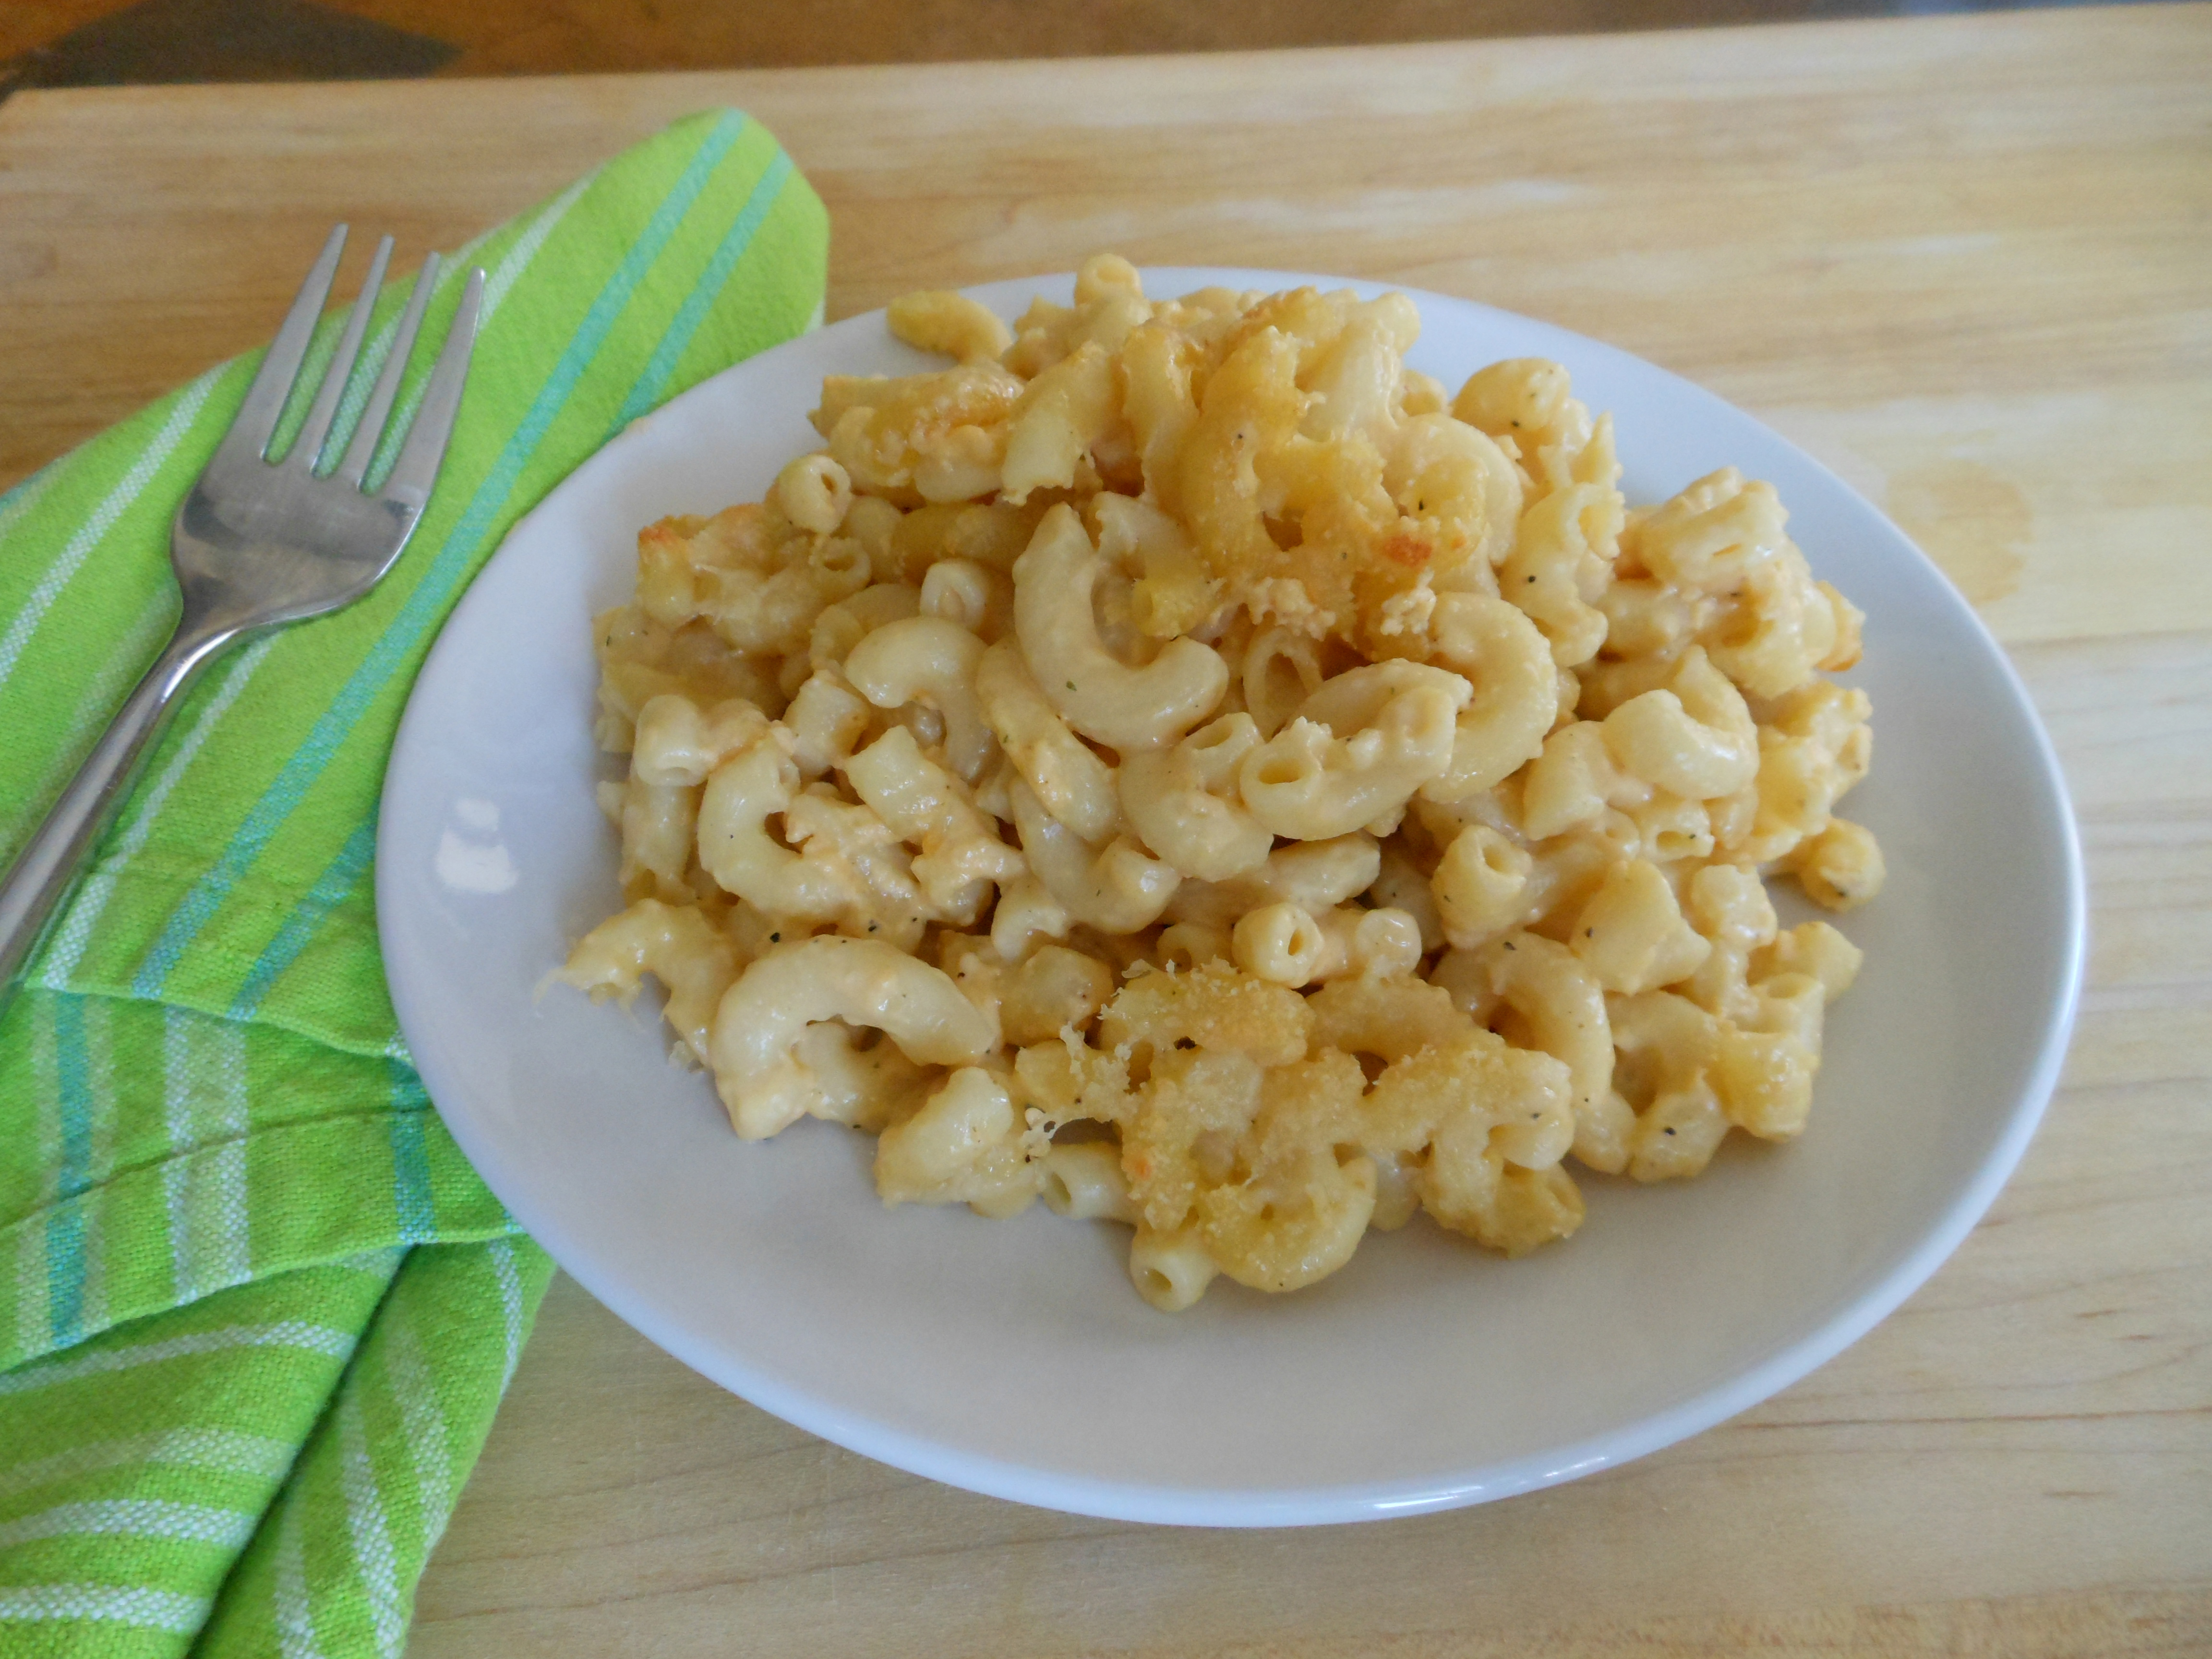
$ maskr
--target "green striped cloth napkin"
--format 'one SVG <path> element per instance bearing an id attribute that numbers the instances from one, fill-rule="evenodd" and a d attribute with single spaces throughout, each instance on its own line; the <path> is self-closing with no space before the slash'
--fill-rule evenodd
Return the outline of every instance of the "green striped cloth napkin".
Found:
<path id="1" fill-rule="evenodd" d="M 489 273 L 470 385 L 436 492 L 404 558 L 371 596 L 343 612 L 270 635 L 227 658 L 194 690 L 0 1025 L 0 1653 L 394 1655 L 404 1647 L 416 1581 L 479 1449 L 551 1269 L 457 1152 L 407 1061 L 380 969 L 369 876 L 384 762 L 414 675 L 447 611 L 512 522 L 622 426 L 708 374 L 818 321 L 826 268 L 826 214 L 768 131 L 732 111 L 689 118 L 453 256 L 424 335 L 440 338 L 469 264 Z M 167 558 L 169 518 L 240 402 L 258 354 L 222 366 L 0 496 L 0 862 L 13 856 L 172 624 L 176 604 Z M 370 339 L 387 343 L 407 283 L 396 281 L 376 314 Z M 305 384 L 335 344 L 336 316 L 325 319 Z M 380 351 L 370 350 L 351 393 L 356 410 Z"/>

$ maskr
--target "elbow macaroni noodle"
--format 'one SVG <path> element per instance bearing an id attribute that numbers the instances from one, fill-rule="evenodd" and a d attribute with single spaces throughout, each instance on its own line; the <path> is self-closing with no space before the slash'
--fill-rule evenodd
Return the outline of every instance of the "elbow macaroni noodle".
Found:
<path id="1" fill-rule="evenodd" d="M 636 600 L 598 619 L 600 743 L 629 768 L 601 794 L 621 836 L 624 908 L 576 945 L 565 981 L 628 1006 L 647 974 L 663 984 L 678 1059 L 707 1066 L 738 1134 L 763 1139 L 808 1115 L 874 1133 L 880 1197 L 1012 1215 L 1040 1197 L 1058 1215 L 1131 1226 L 1130 1279 L 1156 1308 L 1188 1308 L 1218 1276 L 1269 1291 L 1310 1285 L 1416 1212 L 1509 1257 L 1569 1236 L 1585 1212 L 1568 1164 L 1644 1182 L 1696 1176 L 1730 1131 L 1786 1141 L 1806 1127 L 1827 1004 L 1851 985 L 1861 953 L 1825 921 L 1781 928 L 1761 875 L 1790 875 L 1817 905 L 1848 910 L 1881 890 L 1881 849 L 1834 807 L 1869 768 L 1868 699 L 1823 677 L 1857 660 L 1861 613 L 1811 572 L 1771 489 L 1725 469 L 1649 507 L 1623 500 L 1610 417 L 1589 416 L 1558 364 L 1521 359 L 1481 368 L 1455 395 L 1403 365 L 1419 318 L 1404 296 L 1204 292 L 1152 301 L 1126 261 L 1102 255 L 1083 268 L 1073 307 L 1039 301 L 1011 326 L 959 295 L 916 293 L 890 307 L 892 332 L 957 364 L 902 379 L 831 378 L 813 418 L 825 447 L 785 466 L 764 501 L 641 531 Z"/>

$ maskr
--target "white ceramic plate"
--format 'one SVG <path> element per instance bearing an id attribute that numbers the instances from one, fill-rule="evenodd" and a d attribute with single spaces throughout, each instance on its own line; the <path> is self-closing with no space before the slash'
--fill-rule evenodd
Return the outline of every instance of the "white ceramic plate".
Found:
<path id="1" fill-rule="evenodd" d="M 1777 484 L 1814 568 L 1865 608 L 1876 763 L 1850 809 L 1879 834 L 1891 875 L 1881 901 L 1844 920 L 1868 965 L 1832 1014 L 1810 1130 L 1790 1148 L 1729 1145 L 1703 1179 L 1656 1188 L 1588 1177 L 1589 1219 L 1571 1242 L 1506 1264 L 1421 1223 L 1365 1242 L 1346 1270 L 1300 1294 L 1269 1298 L 1221 1281 L 1190 1314 L 1158 1315 L 1126 1283 L 1126 1231 L 1033 1211 L 1010 1223 L 875 1200 L 866 1137 L 811 1121 L 763 1145 L 735 1139 L 704 1076 L 671 1068 L 658 1022 L 533 987 L 615 903 L 616 843 L 592 802 L 591 616 L 630 594 L 636 529 L 656 518 L 758 498 L 782 462 L 816 441 L 805 419 L 824 373 L 904 372 L 924 361 L 889 339 L 879 313 L 847 320 L 732 368 L 613 441 L 519 525 L 457 609 L 416 685 L 387 775 L 377 859 L 379 919 L 395 1005 L 431 1097 L 489 1185 L 563 1267 L 621 1316 L 697 1370 L 783 1419 L 878 1460 L 955 1485 L 1036 1505 L 1149 1522 L 1235 1525 L 1332 1522 L 1467 1504 L 1562 1480 L 1650 1452 L 1747 1408 L 1826 1361 L 1892 1310 L 1946 1258 L 1994 1198 L 2031 1136 L 2063 1057 L 2084 934 L 2079 854 L 2058 769 L 2019 682 L 1969 608 L 1899 531 L 1820 465 L 1749 417 L 1663 370 L 1561 330 L 1443 296 L 1416 294 L 1425 330 L 1410 361 L 1451 386 L 1493 359 L 1535 354 L 1564 362 L 1591 408 L 1614 411 L 1631 500 L 1656 501 L 1724 463 Z M 1331 281 L 1259 270 L 1151 271 L 1150 293 Z M 1009 319 L 1036 294 L 1070 298 L 1066 276 L 974 290 Z"/>

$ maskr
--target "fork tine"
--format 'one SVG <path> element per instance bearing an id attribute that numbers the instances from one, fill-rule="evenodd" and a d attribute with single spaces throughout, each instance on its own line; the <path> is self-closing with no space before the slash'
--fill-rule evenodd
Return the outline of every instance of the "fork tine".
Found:
<path id="1" fill-rule="evenodd" d="M 381 493 L 419 507 L 426 499 L 438 474 L 460 400 L 471 355 L 485 276 L 481 268 L 471 270 L 445 343 L 431 375 L 416 417 Z"/>
<path id="2" fill-rule="evenodd" d="M 440 255 L 433 252 L 425 258 L 376 383 L 356 428 L 345 455 L 332 476 L 359 488 L 362 483 L 381 438 L 385 423 L 412 352 L 428 301 L 436 284 L 441 264 Z"/>
<path id="3" fill-rule="evenodd" d="M 335 227 L 269 349 L 222 447 L 248 447 L 258 459 L 265 453 L 329 294 L 349 229 L 342 222 Z"/>
<path id="4" fill-rule="evenodd" d="M 311 473 L 315 469 L 340 401 L 350 379 L 357 355 L 394 246 L 393 239 L 386 234 L 380 241 L 339 342 L 286 464 Z"/>

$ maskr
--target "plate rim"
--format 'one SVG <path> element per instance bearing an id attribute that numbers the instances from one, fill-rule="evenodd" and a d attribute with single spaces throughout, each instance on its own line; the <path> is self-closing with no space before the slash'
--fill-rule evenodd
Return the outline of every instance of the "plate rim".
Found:
<path id="1" fill-rule="evenodd" d="M 477 1124 L 440 1103 L 465 1097 L 429 1030 L 425 989 L 386 969 L 392 1000 L 407 1050 L 453 1139 L 500 1200 L 558 1265 L 617 1317 L 701 1376 L 799 1429 L 908 1473 L 1007 1501 L 1118 1521 L 1230 1528 L 1325 1524 L 1433 1512 L 1537 1490 L 1638 1459 L 1724 1422 L 1790 1386 L 1858 1340 L 1930 1279 L 1978 1224 L 2015 1170 L 2056 1091 L 2077 1019 L 2087 956 L 2087 885 L 2078 825 L 2055 745 L 2013 660 L 1983 619 L 1923 550 L 1876 506 L 1823 462 L 1765 421 L 1660 364 L 1551 323 L 1450 295 L 1370 279 L 1244 267 L 1140 266 L 1147 293 L 1168 296 L 1210 284 L 1279 288 L 1310 283 L 1437 302 L 1556 338 L 1583 359 L 1614 359 L 1637 374 L 1662 376 L 1672 394 L 1751 422 L 1839 494 L 1875 516 L 1943 586 L 1956 622 L 1966 623 L 2028 738 L 2033 782 L 2054 807 L 2063 920 L 2039 1049 L 1991 1149 L 1911 1249 L 1813 1329 L 1711 1387 L 1619 1427 L 1543 1453 L 1423 1477 L 1308 1487 L 1180 1488 L 1065 1474 L 952 1445 L 873 1420 L 757 1372 L 641 1302 L 572 1240 L 506 1168 Z M 418 696 L 482 577 L 585 474 L 617 463 L 623 437 L 765 356 L 836 331 L 882 323 L 881 308 L 857 314 L 719 370 L 616 435 L 559 481 L 512 526 L 441 626 L 409 692 L 380 792 L 374 898 L 380 939 L 400 908 L 398 864 L 385 845 L 422 744 L 416 722 L 430 718 Z M 959 290 L 983 299 L 1071 283 L 1073 272 L 997 279 Z"/>

